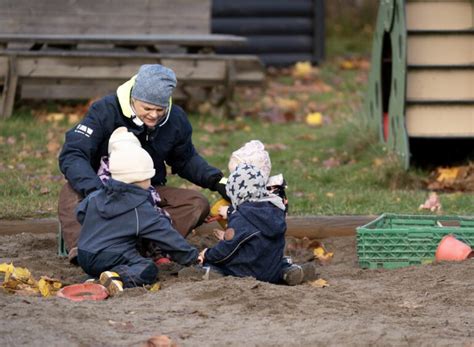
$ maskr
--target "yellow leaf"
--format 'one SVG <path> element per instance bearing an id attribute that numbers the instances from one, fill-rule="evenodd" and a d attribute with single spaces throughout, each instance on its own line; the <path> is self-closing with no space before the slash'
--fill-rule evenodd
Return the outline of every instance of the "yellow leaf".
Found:
<path id="1" fill-rule="evenodd" d="M 294 67 L 292 73 L 294 77 L 299 78 L 310 78 L 313 72 L 313 68 L 311 62 L 307 61 L 303 62 L 297 62 Z"/>
<path id="2" fill-rule="evenodd" d="M 323 117 L 321 113 L 320 112 L 317 112 L 313 113 L 309 113 L 306 117 L 306 123 L 311 126 L 319 126 L 323 124 Z"/>
<path id="3" fill-rule="evenodd" d="M 63 121 L 65 118 L 65 114 L 63 113 L 50 113 L 46 116 L 46 120 L 49 122 L 56 122 Z"/>
<path id="4" fill-rule="evenodd" d="M 43 297 L 47 297 L 51 295 L 51 288 L 48 282 L 41 278 L 38 282 L 38 288 Z"/>
<path id="5" fill-rule="evenodd" d="M 149 290 L 151 292 L 156 292 L 160 290 L 161 289 L 161 285 L 157 282 L 158 283 L 153 284 Z"/>
<path id="6" fill-rule="evenodd" d="M 439 174 L 436 180 L 439 182 L 448 181 L 452 181 L 456 179 L 458 175 L 459 171 L 459 168 L 455 167 L 451 168 L 445 168 L 447 169 L 439 168 L 437 170 Z"/>
<path id="7" fill-rule="evenodd" d="M 61 288 L 62 287 L 62 283 L 57 279 L 48 277 L 49 276 L 41 276 L 39 281 L 44 280 L 50 286 L 50 290 L 53 292 L 55 292 Z"/>
<path id="8" fill-rule="evenodd" d="M 326 253 L 324 249 L 322 247 L 318 247 L 313 250 L 313 253 L 317 258 L 324 255 Z"/>
<path id="9" fill-rule="evenodd" d="M 2 263 L 1 265 L 0 263 L 0 272 L 4 272 L 5 273 L 7 272 L 12 273 L 14 268 L 13 264 L 11 262 L 10 264 L 6 263 Z"/>
<path id="10" fill-rule="evenodd" d="M 329 284 L 326 280 L 322 279 L 317 279 L 319 280 L 312 281 L 311 280 L 310 285 L 317 288 L 321 288 L 328 287 L 329 285 Z"/>
<path id="11" fill-rule="evenodd" d="M 345 70 L 350 70 L 355 68 L 356 67 L 354 63 L 355 62 L 353 62 L 349 60 L 344 60 L 346 61 L 343 61 L 340 65 L 341 68 Z"/>
<path id="12" fill-rule="evenodd" d="M 315 257 L 316 258 L 320 260 L 326 261 L 331 259 L 333 257 L 334 253 L 332 252 L 328 252 L 322 247 L 317 247 L 313 249 L 313 253 Z"/>
<path id="13" fill-rule="evenodd" d="M 30 284 L 35 282 L 29 270 L 25 268 L 15 268 L 15 271 L 13 272 L 13 276 L 17 279 L 25 283 L 30 283 Z"/>
<path id="14" fill-rule="evenodd" d="M 287 112 L 296 112 L 300 106 L 298 101 L 292 99 L 284 98 L 276 98 L 276 102 L 279 108 L 284 111 Z"/>

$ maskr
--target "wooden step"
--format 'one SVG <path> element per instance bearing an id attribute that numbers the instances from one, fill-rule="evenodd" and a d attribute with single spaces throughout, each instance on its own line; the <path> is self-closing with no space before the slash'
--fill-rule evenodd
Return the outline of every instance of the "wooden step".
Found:
<path id="1" fill-rule="evenodd" d="M 406 95 L 408 100 L 444 100 L 448 101 L 463 100 L 474 100 L 474 65 L 463 68 L 446 68 L 442 69 L 436 68 L 408 68 L 407 81 L 407 90 Z"/>
<path id="2" fill-rule="evenodd" d="M 463 30 L 473 28 L 473 3 L 470 1 L 418 1 L 414 2 L 406 2 L 406 23 L 408 30 Z"/>
<path id="3" fill-rule="evenodd" d="M 462 32 L 451 32 L 442 34 L 433 32 L 417 32 L 409 31 L 407 42 L 407 65 L 467 65 L 474 64 L 474 31 Z"/>
<path id="4" fill-rule="evenodd" d="M 424 105 L 416 104 L 406 106 L 406 124 L 407 132 L 409 137 L 455 138 L 474 137 L 474 104 L 441 104 Z"/>

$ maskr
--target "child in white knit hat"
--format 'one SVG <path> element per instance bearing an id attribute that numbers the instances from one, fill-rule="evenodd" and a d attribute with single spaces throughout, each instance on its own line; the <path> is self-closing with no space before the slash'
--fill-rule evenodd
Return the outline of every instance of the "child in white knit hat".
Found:
<path id="1" fill-rule="evenodd" d="M 154 261 L 141 255 L 136 246 L 142 239 L 154 242 L 176 262 L 183 265 L 188 265 L 196 262 L 198 255 L 197 249 L 189 245 L 180 234 L 172 226 L 169 218 L 163 213 L 157 213 L 149 188 L 151 184 L 150 180 L 155 174 L 152 158 L 141 146 L 133 134 L 117 129 L 111 137 L 109 144 L 109 169 L 111 177 L 105 182 L 103 188 L 90 194 L 81 202 L 76 211 L 78 220 L 82 226 L 78 244 L 78 263 L 88 275 L 100 278 L 100 282 L 106 286 L 111 294 L 115 294 L 124 288 L 155 283 L 158 273 L 158 269 Z"/>

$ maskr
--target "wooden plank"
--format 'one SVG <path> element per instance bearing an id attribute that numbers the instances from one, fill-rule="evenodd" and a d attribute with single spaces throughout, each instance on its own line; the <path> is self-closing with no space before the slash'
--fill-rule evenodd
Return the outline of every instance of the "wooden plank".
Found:
<path id="1" fill-rule="evenodd" d="M 406 110 L 406 122 L 407 132 L 410 137 L 430 137 L 434 138 L 457 137 L 474 137 L 474 105 L 407 105 Z"/>
<path id="2" fill-rule="evenodd" d="M 126 80 L 137 73 L 139 67 L 143 64 L 147 64 L 160 63 L 174 70 L 178 78 L 189 82 L 214 81 L 221 81 L 225 79 L 225 61 L 205 60 L 184 60 L 162 59 L 157 61 L 156 59 L 112 59 L 98 58 L 89 59 L 70 57 L 62 57 L 58 58 L 50 57 L 40 57 L 36 58 L 24 57 L 18 57 L 18 75 L 22 78 L 50 78 L 54 79 L 67 78 L 71 79 L 75 78 L 80 79 L 110 79 L 111 77 Z"/>
<path id="3" fill-rule="evenodd" d="M 354 236 L 356 233 L 356 227 L 364 225 L 376 218 L 376 216 L 292 216 L 287 218 L 287 236 L 302 238 L 307 237 L 310 239 L 318 239 L 330 237 L 349 236 Z M 22 233 L 57 233 L 59 225 L 57 219 L 53 218 L 47 218 L 45 219 L 37 219 L 10 221 L 8 220 L 0 220 L 0 236 L 7 235 L 12 235 Z M 204 224 L 196 229 L 196 233 L 199 235 L 211 234 L 214 228 L 220 228 L 218 224 L 214 223 Z"/>
<path id="4" fill-rule="evenodd" d="M 102 97 L 109 94 L 115 93 L 117 88 L 123 81 L 93 80 L 65 80 L 36 79 L 21 81 L 21 98 L 32 100 L 88 100 Z M 179 86 L 173 93 L 173 100 L 185 100 L 186 98 Z"/>
<path id="5" fill-rule="evenodd" d="M 473 26 L 472 2 L 467 1 L 459 2 L 408 2 L 406 5 L 406 14 L 407 30 L 456 30 L 471 29 Z"/>
<path id="6" fill-rule="evenodd" d="M 58 33 L 82 34 L 93 33 L 104 34 L 108 33 L 127 34 L 168 33 L 210 33 L 210 0 L 173 0 L 172 2 L 164 0 L 136 0 L 132 2 L 124 0 L 71 0 L 67 1 L 57 0 L 1 0 L 0 5 L 0 32 L 23 33 Z"/>
<path id="7" fill-rule="evenodd" d="M 414 100 L 474 100 L 474 67 L 471 69 L 446 69 L 442 70 L 436 69 L 423 69 L 409 70 L 407 77 L 407 99 Z"/>
<path id="8" fill-rule="evenodd" d="M 408 35 L 407 50 L 407 65 L 463 65 L 474 64 L 474 35 L 444 35 L 428 34 L 426 35 Z"/>
<path id="9" fill-rule="evenodd" d="M 177 58 L 165 56 L 161 59 L 150 58 L 146 59 L 123 58 L 117 59 L 100 58 L 33 56 L 17 56 L 18 64 L 18 75 L 22 78 L 32 78 L 71 79 L 75 78 L 82 79 L 105 79 L 126 80 L 135 74 L 142 64 L 160 63 L 173 69 L 177 75 L 178 80 L 186 81 L 190 83 L 211 82 L 225 81 L 226 71 L 226 61 L 230 60 L 235 61 L 237 70 L 236 81 L 243 84 L 261 83 L 265 77 L 263 69 L 258 59 L 254 57 L 247 59 L 243 57 L 223 56 L 197 56 L 188 57 L 184 56 Z"/>
<path id="10" fill-rule="evenodd" d="M 246 42 L 246 38 L 234 35 L 212 34 L 143 34 L 128 35 L 112 34 L 22 34 L 0 33 L 0 43 L 21 43 L 66 44 L 104 44 L 127 45 L 177 45 L 187 47 L 203 47 L 230 46 L 238 44 L 242 44 Z"/>

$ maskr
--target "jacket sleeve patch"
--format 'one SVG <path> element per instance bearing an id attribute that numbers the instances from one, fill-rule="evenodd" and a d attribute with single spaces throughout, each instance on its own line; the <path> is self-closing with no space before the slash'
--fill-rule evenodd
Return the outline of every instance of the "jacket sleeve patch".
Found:
<path id="1" fill-rule="evenodd" d="M 74 131 L 75 132 L 82 135 L 87 136 L 85 137 L 90 137 L 92 134 L 94 130 L 84 125 L 79 123 Z"/>

